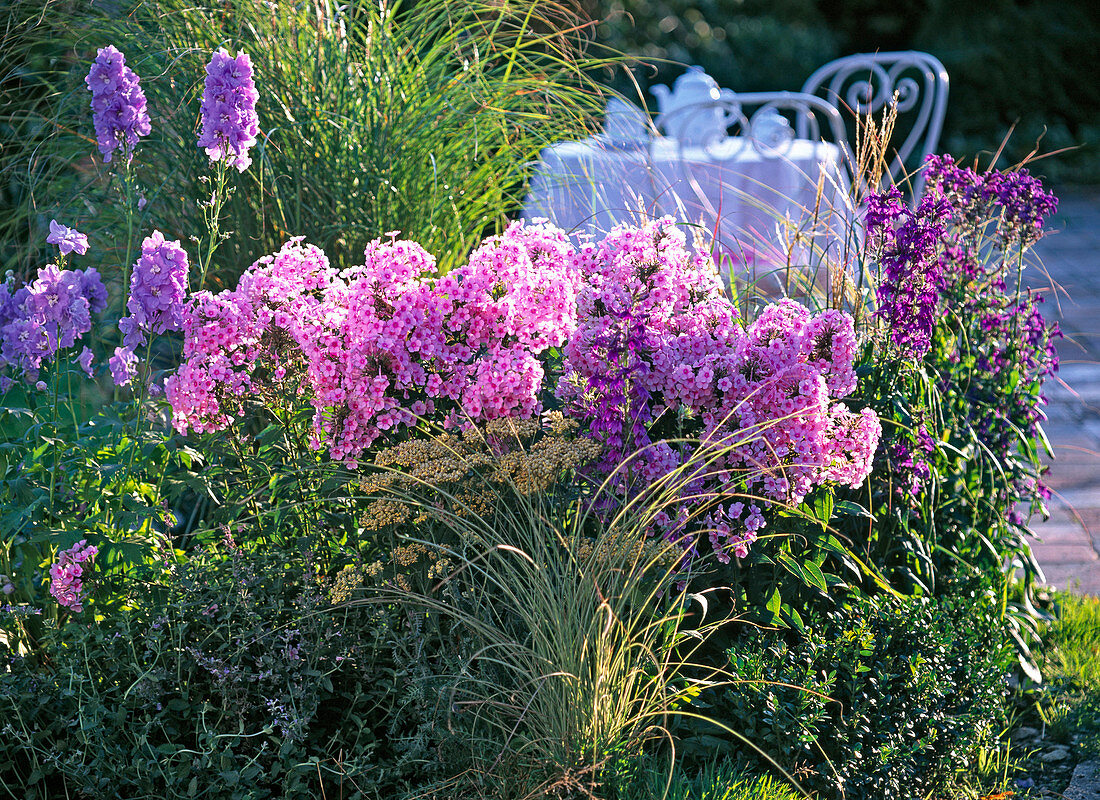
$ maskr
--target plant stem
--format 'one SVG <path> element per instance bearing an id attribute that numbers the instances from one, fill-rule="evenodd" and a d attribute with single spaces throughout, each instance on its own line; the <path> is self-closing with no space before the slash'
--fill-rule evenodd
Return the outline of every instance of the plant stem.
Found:
<path id="1" fill-rule="evenodd" d="M 225 161 L 218 161 L 216 169 L 216 181 L 215 188 L 208 206 L 204 206 L 204 215 L 209 235 L 205 254 L 200 255 L 200 275 L 198 283 L 194 291 L 203 291 L 208 272 L 215 252 L 220 243 L 220 216 L 225 200 L 226 173 L 227 169 Z"/>

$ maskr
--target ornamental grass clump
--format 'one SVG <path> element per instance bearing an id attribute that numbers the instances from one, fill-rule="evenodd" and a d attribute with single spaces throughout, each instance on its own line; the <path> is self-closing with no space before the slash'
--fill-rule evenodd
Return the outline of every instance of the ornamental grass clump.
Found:
<path id="1" fill-rule="evenodd" d="M 391 578 L 365 580 L 353 605 L 384 606 L 395 602 L 418 615 L 448 619 L 452 640 L 466 653 L 459 673 L 447 676 L 446 727 L 455 734 L 464 769 L 421 790 L 454 797 L 607 796 L 604 791 L 613 774 L 641 757 L 646 748 L 667 740 L 668 718 L 697 694 L 704 674 L 713 679 L 715 670 L 688 670 L 693 651 L 725 621 L 716 613 L 708 617 L 705 597 L 670 590 L 682 553 L 676 544 L 647 536 L 649 521 L 674 495 L 653 492 L 649 504 L 621 510 L 600 522 L 588 513 L 589 503 L 580 497 L 563 503 L 559 495 L 527 494 L 487 480 L 482 485 L 498 498 L 474 513 L 454 513 L 464 506 L 459 492 L 433 491 L 429 495 L 394 484 L 387 496 L 410 516 L 433 519 L 432 540 L 413 538 L 409 544 L 438 551 L 438 558 L 424 558 L 430 574 L 426 584 Z M 380 574 L 378 565 L 366 568 L 365 574 Z M 432 572 L 446 559 L 445 573 Z"/>

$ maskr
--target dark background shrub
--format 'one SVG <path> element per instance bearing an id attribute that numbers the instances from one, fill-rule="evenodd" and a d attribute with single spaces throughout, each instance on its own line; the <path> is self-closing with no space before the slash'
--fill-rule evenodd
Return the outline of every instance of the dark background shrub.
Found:
<path id="1" fill-rule="evenodd" d="M 600 21 L 595 38 L 601 43 L 654 64 L 635 73 L 643 88 L 675 79 L 683 67 L 668 61 L 699 64 L 724 86 L 738 91 L 797 90 L 815 68 L 835 57 L 852 53 L 912 49 L 928 51 L 943 61 L 951 80 L 948 114 L 939 150 L 971 158 L 986 150 L 984 164 L 1015 124 L 1002 166 L 1019 161 L 1038 144 L 1042 153 L 1080 144 L 1080 149 L 1043 162 L 1035 169 L 1056 181 L 1100 182 L 1100 86 L 1093 76 L 1095 54 L 1100 46 L 1100 5 L 1088 0 L 987 0 L 971 3 L 934 0 L 900 4 L 879 0 L 783 0 L 771 4 L 762 0 L 585 0 L 586 9 Z M 629 82 L 620 77 L 616 86 L 630 93 Z"/>

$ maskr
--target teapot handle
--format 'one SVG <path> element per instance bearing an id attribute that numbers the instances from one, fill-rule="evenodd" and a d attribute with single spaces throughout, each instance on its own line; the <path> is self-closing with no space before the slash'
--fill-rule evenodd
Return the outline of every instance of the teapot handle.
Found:
<path id="1" fill-rule="evenodd" d="M 732 124 L 742 118 L 741 104 L 735 91 L 727 88 L 722 88 L 719 94 L 719 101 L 730 105 L 721 109 L 723 119 L 723 123 L 727 128 Z"/>

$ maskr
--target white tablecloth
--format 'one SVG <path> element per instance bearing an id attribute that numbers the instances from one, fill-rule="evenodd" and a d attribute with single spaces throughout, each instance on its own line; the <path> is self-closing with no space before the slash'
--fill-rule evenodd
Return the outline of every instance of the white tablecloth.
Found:
<path id="1" fill-rule="evenodd" d="M 583 141 L 561 143 L 544 150 L 534 173 L 524 211 L 525 219 L 546 218 L 574 234 L 603 234 L 619 223 L 669 215 L 687 223 L 695 223 L 715 238 L 715 249 L 733 256 L 740 263 L 784 264 L 798 231 L 814 226 L 819 231 L 830 229 L 840 238 L 851 217 L 848 204 L 848 182 L 841 149 L 829 143 L 792 139 L 775 150 L 759 149 L 748 138 L 732 137 L 709 146 L 683 148 L 674 139 L 658 138 L 637 145 L 616 147 L 595 136 Z"/>

